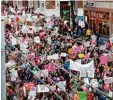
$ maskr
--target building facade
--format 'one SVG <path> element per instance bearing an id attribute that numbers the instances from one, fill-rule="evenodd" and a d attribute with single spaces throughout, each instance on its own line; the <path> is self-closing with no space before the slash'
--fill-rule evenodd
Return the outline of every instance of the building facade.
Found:
<path id="1" fill-rule="evenodd" d="M 85 2 L 84 3 L 84 20 L 90 24 L 91 28 L 95 31 L 100 31 L 98 32 L 102 35 L 109 36 L 113 35 L 113 1 L 107 2 L 102 1 L 98 2 L 100 1 L 93 2 L 87 1 Z"/>

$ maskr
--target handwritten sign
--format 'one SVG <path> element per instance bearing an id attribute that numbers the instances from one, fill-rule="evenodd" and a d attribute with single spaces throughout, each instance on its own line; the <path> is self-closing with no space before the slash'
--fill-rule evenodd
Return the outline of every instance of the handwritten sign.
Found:
<path id="1" fill-rule="evenodd" d="M 90 81 L 90 85 L 93 87 L 98 87 L 98 84 L 97 79 L 93 79 Z"/>
<path id="2" fill-rule="evenodd" d="M 113 83 L 113 77 L 104 77 L 104 81 L 106 85 L 107 84 Z"/>
<path id="3" fill-rule="evenodd" d="M 43 92 L 49 92 L 49 88 L 48 90 L 49 85 L 45 86 L 46 85 L 37 85 L 37 91 L 38 93 Z M 47 86 L 48 86 L 48 87 L 47 88 Z"/>

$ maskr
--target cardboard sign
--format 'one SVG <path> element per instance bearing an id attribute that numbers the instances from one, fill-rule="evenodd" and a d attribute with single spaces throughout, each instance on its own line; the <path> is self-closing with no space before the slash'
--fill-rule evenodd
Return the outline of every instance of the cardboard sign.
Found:
<path id="1" fill-rule="evenodd" d="M 43 92 L 49 92 L 49 88 L 48 90 L 49 85 L 45 86 L 46 85 L 37 85 L 37 91 L 38 93 Z M 47 88 L 47 86 L 48 86 L 48 87 Z"/>
<path id="2" fill-rule="evenodd" d="M 53 91 L 57 90 L 56 89 L 56 85 L 52 85 L 54 86 L 50 86 L 50 89 Z"/>
<path id="3" fill-rule="evenodd" d="M 36 37 L 34 37 L 34 42 L 36 43 L 40 43 L 40 37 L 38 36 Z"/>
<path id="4" fill-rule="evenodd" d="M 98 84 L 97 79 L 93 79 L 90 81 L 90 85 L 95 88 L 96 87 L 98 87 Z"/>
<path id="5" fill-rule="evenodd" d="M 106 85 L 107 84 L 113 83 L 113 77 L 104 77 L 104 81 Z"/>

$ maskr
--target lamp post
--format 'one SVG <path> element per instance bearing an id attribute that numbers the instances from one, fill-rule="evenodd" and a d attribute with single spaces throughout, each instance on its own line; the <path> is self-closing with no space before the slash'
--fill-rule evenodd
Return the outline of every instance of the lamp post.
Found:
<path id="1" fill-rule="evenodd" d="M 71 2 L 69 0 L 68 5 L 70 8 L 70 13 L 69 16 L 70 14 L 69 19 L 69 25 L 71 25 Z"/>

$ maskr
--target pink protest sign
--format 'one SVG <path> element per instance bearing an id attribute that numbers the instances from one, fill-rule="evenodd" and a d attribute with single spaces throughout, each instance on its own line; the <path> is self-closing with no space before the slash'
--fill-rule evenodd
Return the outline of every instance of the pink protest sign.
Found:
<path id="1" fill-rule="evenodd" d="M 50 63 L 46 65 L 44 65 L 44 69 L 48 70 L 50 72 L 54 72 L 56 69 L 55 65 Z"/>
<path id="2" fill-rule="evenodd" d="M 108 60 L 107 56 L 103 55 L 100 57 L 100 64 L 107 64 Z"/>

